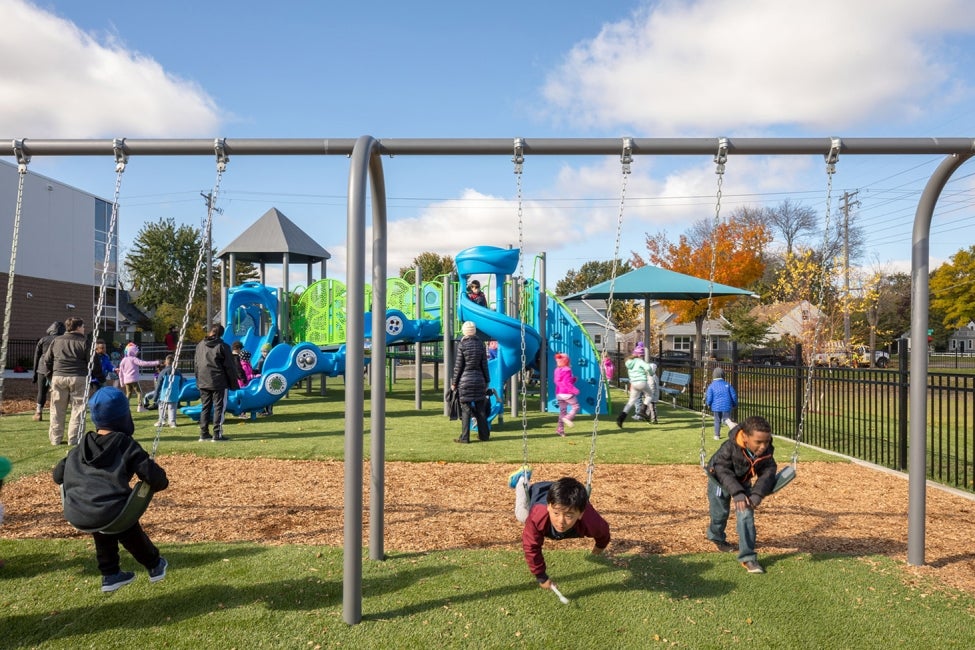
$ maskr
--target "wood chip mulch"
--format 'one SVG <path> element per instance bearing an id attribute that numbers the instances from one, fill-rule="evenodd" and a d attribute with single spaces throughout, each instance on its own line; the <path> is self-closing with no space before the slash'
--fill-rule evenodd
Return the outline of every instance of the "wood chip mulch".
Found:
<path id="1" fill-rule="evenodd" d="M 798 553 L 833 553 L 860 556 L 882 554 L 903 562 L 906 581 L 923 575 L 975 595 L 975 502 L 965 496 L 928 487 L 924 567 L 906 565 L 908 483 L 903 477 L 854 464 L 801 462 L 797 480 L 762 504 L 757 515 L 760 555 Z M 142 522 L 156 543 L 243 541 L 271 544 L 343 545 L 344 465 L 340 462 L 215 459 L 182 454 L 159 457 L 171 480 L 171 488 L 156 495 Z M 513 492 L 505 483 L 514 466 L 493 464 L 386 463 L 385 550 L 417 552 L 453 549 L 520 549 L 520 526 L 513 517 Z M 714 551 L 704 534 L 707 521 L 706 483 L 698 467 L 681 466 L 600 465 L 594 477 L 593 504 L 612 525 L 612 554 L 679 554 Z M 21 478 L 4 486 L 3 499 L 7 513 L 0 535 L 4 539 L 85 537 L 63 521 L 56 487 L 46 473 Z M 535 465 L 534 480 L 551 480 L 567 474 L 584 479 L 580 465 Z M 369 510 L 369 464 L 364 465 L 364 509 Z M 568 539 L 566 547 L 588 548 L 590 542 Z M 363 544 L 368 544 L 368 512 L 364 513 Z M 729 523 L 729 541 L 735 538 L 733 521 Z"/>

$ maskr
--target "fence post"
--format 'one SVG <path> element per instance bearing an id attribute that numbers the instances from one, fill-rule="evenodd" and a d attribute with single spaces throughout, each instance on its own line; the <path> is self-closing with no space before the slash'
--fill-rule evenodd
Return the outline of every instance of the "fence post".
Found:
<path id="1" fill-rule="evenodd" d="M 898 448 L 898 468 L 903 471 L 907 469 L 908 437 L 909 365 L 908 338 L 901 338 L 897 340 L 898 346 L 898 418 L 897 427 L 899 443 Z M 917 417 L 925 418 L 925 414 L 916 414 Z"/>
<path id="2" fill-rule="evenodd" d="M 807 373 L 806 367 L 803 361 L 803 352 L 801 343 L 797 343 L 794 350 L 795 360 L 795 372 L 794 413 L 797 413 L 799 418 L 803 418 L 805 414 L 803 410 L 804 396 L 804 380 Z M 795 431 L 798 432 L 799 421 L 795 422 Z"/>

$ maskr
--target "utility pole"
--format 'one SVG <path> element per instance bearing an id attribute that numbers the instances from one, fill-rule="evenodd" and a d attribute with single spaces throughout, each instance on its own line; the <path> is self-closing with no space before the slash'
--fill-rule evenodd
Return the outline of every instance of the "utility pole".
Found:
<path id="1" fill-rule="evenodd" d="M 849 247 L 849 231 L 850 211 L 852 207 L 858 207 L 861 202 L 852 200 L 858 194 L 858 190 L 853 192 L 843 192 L 841 209 L 843 214 L 843 258 L 844 276 L 843 280 L 844 286 L 844 347 L 848 352 L 850 349 L 851 330 L 850 313 L 850 270 Z"/>
<path id="2" fill-rule="evenodd" d="M 205 192 L 201 191 L 200 194 L 204 199 L 207 206 L 207 216 L 204 222 L 204 235 L 206 250 L 206 278 L 205 282 L 206 292 L 206 325 L 204 330 L 208 331 L 213 322 L 214 315 L 213 311 L 212 294 L 212 286 L 213 282 L 212 277 L 213 260 L 212 253 L 212 212 L 220 214 L 224 213 L 222 209 L 213 207 L 213 197 L 212 192 Z"/>

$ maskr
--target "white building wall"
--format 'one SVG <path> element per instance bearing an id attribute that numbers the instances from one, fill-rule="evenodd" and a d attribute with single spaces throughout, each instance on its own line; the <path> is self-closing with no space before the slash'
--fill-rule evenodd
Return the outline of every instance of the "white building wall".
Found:
<path id="1" fill-rule="evenodd" d="M 98 286 L 100 278 L 95 277 L 95 196 L 46 177 L 30 172 L 29 167 L 24 184 L 16 273 L 24 276 Z M 0 268 L 5 273 L 9 268 L 9 255 L 11 248 L 19 175 L 17 166 L 0 159 L 0 257 Z"/>

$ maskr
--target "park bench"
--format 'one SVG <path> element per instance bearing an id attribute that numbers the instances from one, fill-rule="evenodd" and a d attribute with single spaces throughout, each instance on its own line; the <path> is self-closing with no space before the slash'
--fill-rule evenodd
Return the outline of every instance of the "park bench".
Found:
<path id="1" fill-rule="evenodd" d="M 676 407 L 677 396 L 685 392 L 691 380 L 691 374 L 670 370 L 666 370 L 662 372 L 660 379 L 660 392 L 671 397 L 673 403 Z"/>

